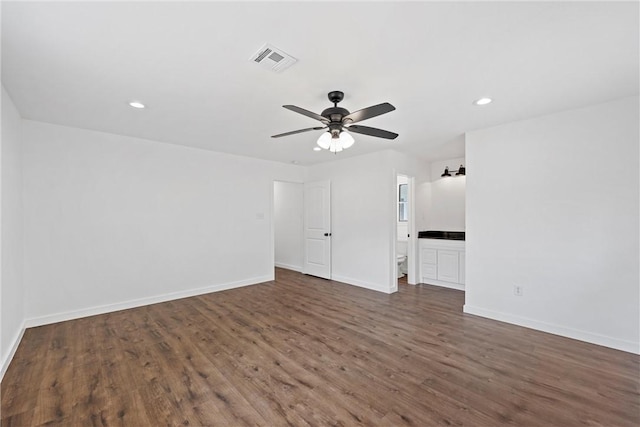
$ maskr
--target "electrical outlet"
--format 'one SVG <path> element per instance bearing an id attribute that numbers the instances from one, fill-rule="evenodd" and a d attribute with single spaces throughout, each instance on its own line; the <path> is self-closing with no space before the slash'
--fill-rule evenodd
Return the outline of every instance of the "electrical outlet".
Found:
<path id="1" fill-rule="evenodd" d="M 523 286 L 521 285 L 514 285 L 513 290 L 515 296 L 523 296 Z"/>

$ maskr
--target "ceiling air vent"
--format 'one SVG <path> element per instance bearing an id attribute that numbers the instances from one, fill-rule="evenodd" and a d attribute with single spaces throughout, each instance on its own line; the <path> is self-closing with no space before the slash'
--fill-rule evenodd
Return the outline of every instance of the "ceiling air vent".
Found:
<path id="1" fill-rule="evenodd" d="M 297 62 L 297 59 L 287 54 L 283 51 L 267 43 L 251 56 L 250 60 L 261 65 L 263 67 L 278 72 L 280 72 L 288 68 L 292 65 Z"/>

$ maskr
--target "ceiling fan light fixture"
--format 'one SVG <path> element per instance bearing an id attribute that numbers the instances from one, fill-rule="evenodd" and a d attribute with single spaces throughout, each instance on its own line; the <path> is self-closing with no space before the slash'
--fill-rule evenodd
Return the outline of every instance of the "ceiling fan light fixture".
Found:
<path id="1" fill-rule="evenodd" d="M 339 138 L 332 138 L 331 141 L 329 149 L 330 152 L 337 153 L 343 151 L 343 147 L 341 143 Z"/>
<path id="2" fill-rule="evenodd" d="M 346 131 L 342 131 L 339 136 L 339 140 L 341 144 L 343 149 L 345 149 L 349 148 L 353 145 L 355 141 L 353 137 L 347 132 Z"/>
<path id="3" fill-rule="evenodd" d="M 327 149 L 330 151 L 335 153 L 340 152 L 350 147 L 354 144 L 355 140 L 348 132 L 335 130 L 325 132 L 321 135 L 317 141 L 318 146 L 323 149 Z"/>
<path id="4" fill-rule="evenodd" d="M 318 146 L 323 149 L 329 149 L 332 141 L 332 136 L 331 134 L 328 130 L 327 132 L 323 132 L 321 136 L 318 138 L 317 143 Z"/>

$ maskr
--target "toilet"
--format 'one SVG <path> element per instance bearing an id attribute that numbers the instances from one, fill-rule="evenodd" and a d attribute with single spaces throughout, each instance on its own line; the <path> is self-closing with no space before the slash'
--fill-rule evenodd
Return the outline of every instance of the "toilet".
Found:
<path id="1" fill-rule="evenodd" d="M 406 261 L 407 259 L 407 241 L 397 241 L 396 249 L 397 261 L 398 265 L 397 272 L 397 277 L 400 278 L 404 277 L 404 276 L 407 271 Z"/>
<path id="2" fill-rule="evenodd" d="M 404 273 L 403 272 L 404 268 L 404 264 L 408 256 L 399 254 L 397 256 L 398 269 L 397 267 L 397 277 L 400 278 L 404 277 Z"/>

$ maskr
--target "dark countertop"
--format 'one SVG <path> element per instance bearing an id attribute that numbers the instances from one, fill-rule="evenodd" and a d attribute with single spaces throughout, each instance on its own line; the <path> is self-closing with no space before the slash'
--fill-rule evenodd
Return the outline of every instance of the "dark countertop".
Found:
<path id="1" fill-rule="evenodd" d="M 438 231 L 431 230 L 427 231 L 419 231 L 418 238 L 440 239 L 449 240 L 460 240 L 465 241 L 465 232 L 453 231 Z"/>

